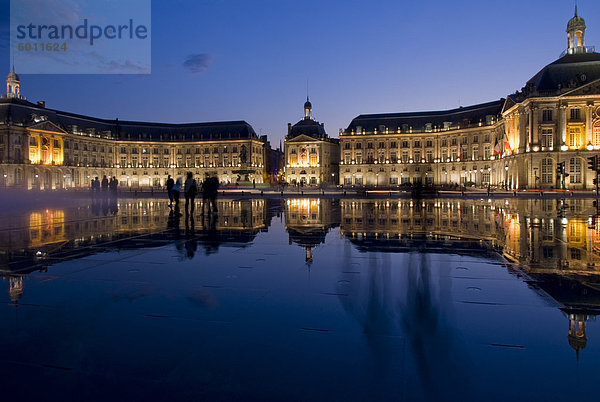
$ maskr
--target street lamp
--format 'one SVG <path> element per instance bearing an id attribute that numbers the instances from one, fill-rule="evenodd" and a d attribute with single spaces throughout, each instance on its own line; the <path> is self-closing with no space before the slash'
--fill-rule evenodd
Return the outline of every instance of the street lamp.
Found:
<path id="1" fill-rule="evenodd" d="M 376 188 L 378 185 L 378 178 L 379 174 L 377 172 L 376 174 Z"/>

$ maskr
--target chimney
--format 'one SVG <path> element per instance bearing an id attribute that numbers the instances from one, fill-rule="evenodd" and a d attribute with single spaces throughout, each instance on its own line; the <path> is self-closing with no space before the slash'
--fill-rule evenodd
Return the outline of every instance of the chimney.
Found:
<path id="1" fill-rule="evenodd" d="M 37 105 L 43 108 L 47 107 L 46 106 L 46 105 L 45 101 L 37 101 Z"/>
<path id="2" fill-rule="evenodd" d="M 290 122 L 289 124 L 288 122 L 288 136 L 291 132 L 291 127 L 292 127 Z"/>

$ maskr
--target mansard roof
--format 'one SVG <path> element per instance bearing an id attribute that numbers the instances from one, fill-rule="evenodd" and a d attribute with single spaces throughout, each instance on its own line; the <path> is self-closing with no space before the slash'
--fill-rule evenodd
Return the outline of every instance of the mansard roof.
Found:
<path id="1" fill-rule="evenodd" d="M 295 124 L 290 128 L 287 136 L 285 138 L 289 140 L 299 136 L 304 135 L 315 139 L 322 140 L 329 140 L 329 139 L 324 128 L 324 124 L 316 121 L 310 118 L 304 118 Z"/>
<path id="2" fill-rule="evenodd" d="M 363 114 L 353 119 L 345 132 L 349 135 L 352 131 L 356 132 L 358 127 L 363 131 L 371 133 L 376 129 L 381 133 L 381 128 L 386 128 L 393 132 L 405 125 L 411 126 L 414 132 L 419 132 L 425 130 L 427 124 L 438 127 L 444 127 L 444 123 L 450 123 L 451 127 L 459 126 L 462 128 L 474 127 L 479 126 L 481 122 L 486 123 L 486 116 L 493 116 L 496 120 L 501 112 L 504 98 L 496 101 L 448 110 L 438 111 L 406 112 L 398 113 L 376 114 Z"/>
<path id="3" fill-rule="evenodd" d="M 589 83 L 600 78 L 600 53 L 591 52 L 593 53 L 571 54 L 567 54 L 555 61 L 547 65 L 531 78 L 520 92 L 515 93 L 516 98 L 520 101 L 530 97 L 557 96 Z"/>
<path id="4" fill-rule="evenodd" d="M 113 120 L 103 119 L 56 110 L 37 105 L 22 99 L 4 98 L 0 100 L 0 123 L 25 126 L 30 126 L 42 119 L 46 119 L 66 131 L 95 135 L 105 138 L 124 140 L 173 141 L 189 141 L 219 139 L 259 139 L 251 125 L 244 121 L 232 121 L 178 124 Z"/>

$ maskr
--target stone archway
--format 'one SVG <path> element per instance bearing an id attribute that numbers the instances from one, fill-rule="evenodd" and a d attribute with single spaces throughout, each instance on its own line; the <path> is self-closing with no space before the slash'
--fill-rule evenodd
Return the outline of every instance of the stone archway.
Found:
<path id="1" fill-rule="evenodd" d="M 4 188 L 8 186 L 8 172 L 5 168 L 1 168 L 0 166 L 0 187 Z"/>
<path id="2" fill-rule="evenodd" d="M 42 179 L 40 171 L 38 168 L 34 168 L 31 172 L 31 189 L 38 190 L 42 189 Z"/>
<path id="3" fill-rule="evenodd" d="M 45 169 L 42 173 L 43 176 L 42 181 L 42 189 L 47 190 L 51 190 L 52 188 L 52 179 L 53 179 L 52 175 L 52 171 L 49 169 Z"/>

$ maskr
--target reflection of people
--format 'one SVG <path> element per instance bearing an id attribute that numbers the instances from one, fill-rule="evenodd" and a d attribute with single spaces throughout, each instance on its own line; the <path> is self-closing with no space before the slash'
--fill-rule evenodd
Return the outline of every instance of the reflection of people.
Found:
<path id="1" fill-rule="evenodd" d="M 219 239 L 218 232 L 216 226 L 218 217 L 214 214 L 210 214 L 206 219 L 202 218 L 202 226 L 203 238 L 202 243 L 205 248 L 205 254 L 208 255 L 217 252 L 219 247 Z"/>
<path id="2" fill-rule="evenodd" d="M 195 234 L 195 222 L 193 216 L 186 216 L 186 229 L 185 227 L 186 237 L 189 239 L 185 243 L 186 254 L 188 258 L 192 259 L 194 257 L 197 247 L 197 240 Z"/>
<path id="3" fill-rule="evenodd" d="M 171 176 L 172 175 L 168 175 L 168 178 L 166 182 L 166 186 L 169 200 L 170 202 L 169 207 L 172 207 L 173 199 L 173 195 L 172 190 L 174 185 L 174 181 Z"/>
<path id="4" fill-rule="evenodd" d="M 192 203 L 191 204 L 190 213 L 193 214 L 195 205 L 195 197 L 198 191 L 197 183 L 193 176 L 192 172 L 188 172 L 186 180 L 184 186 L 185 206 L 185 210 L 186 216 L 188 213 L 188 204 Z"/>
<path id="5" fill-rule="evenodd" d="M 179 222 L 181 214 L 177 213 L 175 210 L 171 209 L 169 213 L 168 221 L 167 222 L 167 226 L 168 228 L 173 230 L 178 236 L 179 232 Z"/>
<path id="6" fill-rule="evenodd" d="M 219 184 L 218 178 L 207 174 L 207 176 L 203 184 L 203 195 L 202 214 L 204 214 L 205 207 L 208 203 L 208 210 L 209 214 L 212 210 L 213 215 L 218 213 L 217 207 L 216 200 L 218 192 Z"/>

